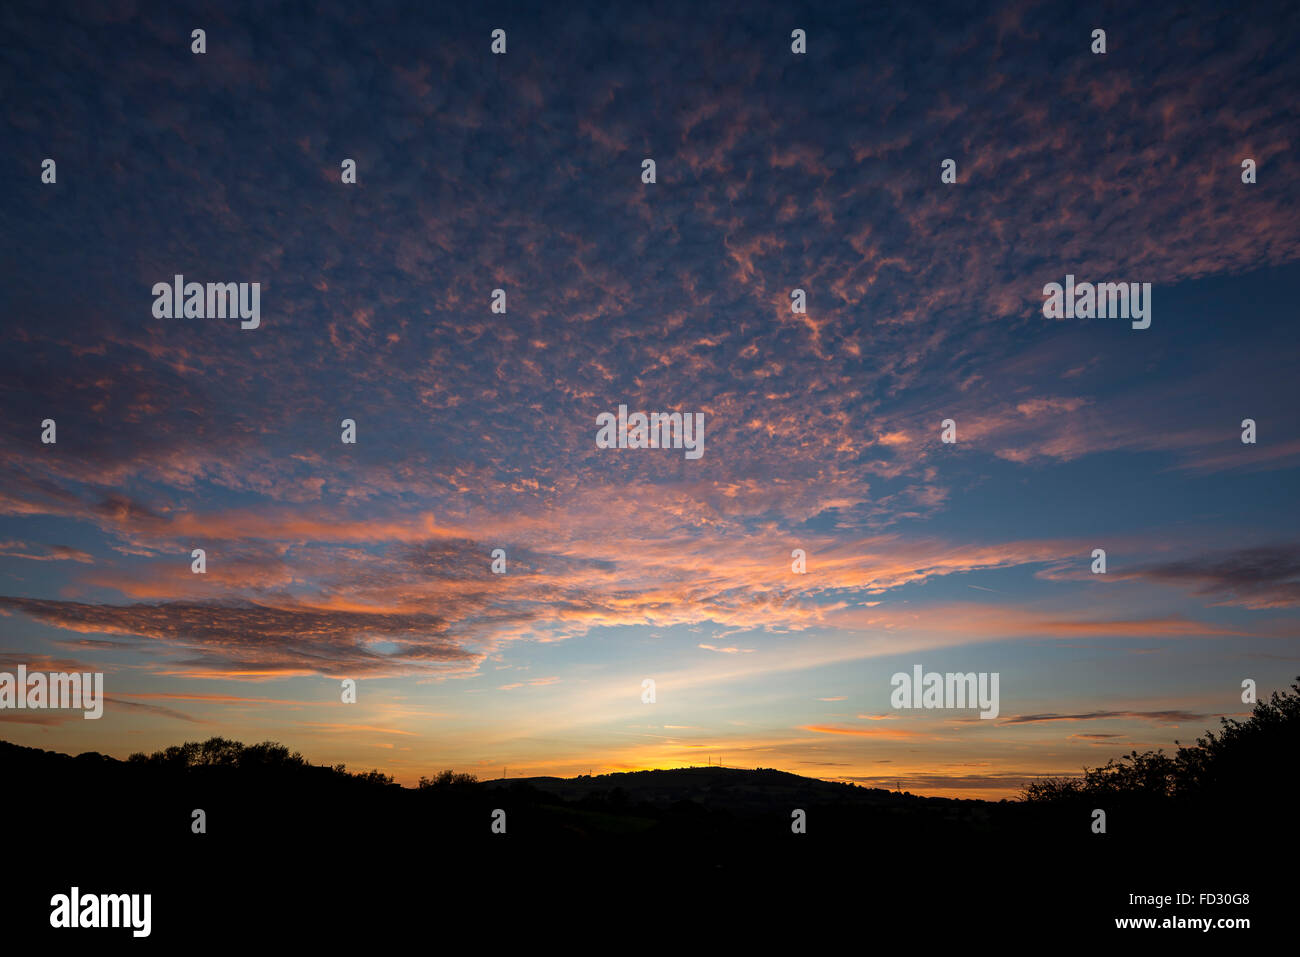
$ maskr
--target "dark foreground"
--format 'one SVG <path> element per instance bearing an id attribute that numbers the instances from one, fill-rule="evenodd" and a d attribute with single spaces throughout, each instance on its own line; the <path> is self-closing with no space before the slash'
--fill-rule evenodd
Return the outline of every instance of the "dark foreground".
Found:
<path id="1" fill-rule="evenodd" d="M 40 935 L 67 946 L 174 947 L 179 944 L 338 942 L 357 936 L 381 944 L 409 940 L 447 947 L 464 932 L 480 943 L 586 940 L 592 945 L 667 946 L 697 926 L 730 939 L 752 939 L 782 928 L 812 939 L 867 941 L 900 934 L 920 945 L 950 942 L 974 947 L 1108 934 L 1177 945 L 1253 943 L 1294 932 L 1296 826 L 1281 794 L 1246 813 L 1173 811 L 1161 805 L 1110 808 L 1105 835 L 1091 833 L 1091 807 L 920 798 L 806 779 L 781 772 L 702 768 L 560 781 L 450 782 L 416 790 L 319 767 L 158 767 L 88 755 L 73 757 L 0 743 L 0 769 L 7 791 L 5 893 L 0 913 L 7 944 Z M 129 929 L 51 929 L 51 898 L 75 886 L 83 893 L 151 893 L 151 935 L 136 940 Z M 1251 929 L 1115 929 L 1115 918 L 1250 918 Z M 1130 904 L 1131 894 L 1175 896 L 1162 908 Z M 1249 895 L 1249 903 L 1207 903 L 1200 894 Z M 806 811 L 807 833 L 792 834 L 792 810 Z M 205 810 L 207 833 L 192 833 L 192 811 Z M 491 831 L 496 810 L 505 811 L 505 834 Z"/>

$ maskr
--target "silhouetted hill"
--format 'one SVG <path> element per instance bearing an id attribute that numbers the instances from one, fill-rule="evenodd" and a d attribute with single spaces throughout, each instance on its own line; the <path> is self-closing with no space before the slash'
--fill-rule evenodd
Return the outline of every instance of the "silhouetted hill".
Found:
<path id="1" fill-rule="evenodd" d="M 775 769 L 749 769 L 718 767 L 690 767 L 684 768 L 621 772 L 565 778 L 547 776 L 494 779 L 483 782 L 489 788 L 523 783 L 567 801 L 601 798 L 665 805 L 684 800 L 697 800 L 734 810 L 758 809 L 778 802 L 797 808 L 801 803 L 851 803 L 864 807 L 898 806 L 929 802 L 946 806 L 981 805 L 987 802 L 938 798 L 922 798 L 898 792 L 814 779 Z"/>

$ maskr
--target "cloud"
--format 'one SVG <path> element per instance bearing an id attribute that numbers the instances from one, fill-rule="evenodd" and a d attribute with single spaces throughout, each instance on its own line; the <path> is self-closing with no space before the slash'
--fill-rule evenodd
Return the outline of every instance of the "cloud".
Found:
<path id="1" fill-rule="evenodd" d="M 498 687 L 498 690 L 514 690 L 523 687 L 538 687 L 550 685 L 558 682 L 562 679 L 556 676 L 542 678 L 519 682 L 512 683 Z"/>
<path id="2" fill-rule="evenodd" d="M 199 719 L 179 711 L 161 706 L 147 703 L 127 700 L 123 696 L 111 695 L 105 695 L 106 707 L 123 708 L 196 724 L 206 724 L 211 722 Z"/>
<path id="3" fill-rule="evenodd" d="M 89 552 L 63 545 L 45 545 L 37 543 L 28 543 L 12 541 L 0 542 L 0 557 L 10 557 L 36 561 L 71 561 L 81 563 L 93 563 L 94 559 Z"/>
<path id="4" fill-rule="evenodd" d="M 801 726 L 801 730 L 824 734 L 843 735 L 876 738 L 890 740 L 902 740 L 926 737 L 925 733 L 892 729 L 849 728 L 821 725 Z"/>
<path id="5" fill-rule="evenodd" d="M 1006 719 L 1000 724 L 1020 724 L 1059 721 L 1084 721 L 1116 718 L 1149 721 L 1164 724 L 1175 724 L 1199 721 L 1212 716 L 1177 710 L 1157 711 L 1096 711 L 1078 714 L 1054 714 L 1050 713 L 1023 715 Z"/>
<path id="6" fill-rule="evenodd" d="M 359 732 L 369 732 L 382 734 L 412 736 L 415 732 L 405 730 L 381 727 L 372 725 L 351 723 L 303 722 L 295 722 L 294 725 L 320 731 L 338 733 L 355 734 Z"/>
<path id="7" fill-rule="evenodd" d="M 1148 564 L 1129 570 L 1117 570 L 1117 577 L 1144 580 L 1189 587 L 1194 594 L 1212 599 L 1214 604 L 1231 604 L 1257 609 L 1294 607 L 1300 604 L 1300 543 L 1286 543 L 1206 554 L 1186 559 Z"/>
<path id="8" fill-rule="evenodd" d="M 437 672 L 440 665 L 464 667 L 480 657 L 445 636 L 442 620 L 430 614 L 379 614 L 271 605 L 173 602 L 114 605 L 0 597 L 0 609 L 17 610 L 46 623 L 77 632 L 123 634 L 158 640 L 187 656 L 162 663 L 161 673 L 254 678 L 303 674 L 361 677 L 398 673 Z M 394 661 L 368 650 L 365 640 L 377 637 L 402 643 L 402 656 Z"/>
<path id="9" fill-rule="evenodd" d="M 951 773 L 906 771 L 896 775 L 850 775 L 836 778 L 870 787 L 894 790 L 901 784 L 905 789 L 914 793 L 977 791 L 991 790 L 998 791 L 1018 790 L 1031 779 L 1032 775 L 1020 772 Z"/>

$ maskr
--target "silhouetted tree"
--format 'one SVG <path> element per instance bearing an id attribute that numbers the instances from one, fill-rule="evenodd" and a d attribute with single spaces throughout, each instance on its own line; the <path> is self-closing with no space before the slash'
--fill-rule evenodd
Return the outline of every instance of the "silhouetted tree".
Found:
<path id="1" fill-rule="evenodd" d="M 1294 754 L 1300 741 L 1300 676 L 1287 692 L 1274 692 L 1270 699 L 1257 702 L 1250 717 L 1245 722 L 1222 717 L 1220 733 L 1208 732 L 1191 747 L 1180 746 L 1174 756 L 1165 755 L 1162 750 L 1130 753 L 1099 768 L 1085 769 L 1081 778 L 1048 778 L 1025 785 L 1022 793 L 1026 801 L 1043 802 L 1111 796 L 1138 798 L 1167 798 L 1182 801 L 1229 798 L 1254 794 L 1262 774 L 1295 776 Z"/>
<path id="2" fill-rule="evenodd" d="M 291 771 L 314 767 L 299 753 L 275 741 L 265 741 L 251 746 L 217 736 L 202 742 L 188 742 L 148 754 L 141 752 L 131 754 L 127 762 L 174 770 L 214 767 Z M 393 778 L 377 770 L 356 773 L 348 772 L 344 763 L 322 769 L 338 775 L 359 779 L 370 783 L 393 784 Z"/>
<path id="3" fill-rule="evenodd" d="M 421 776 L 418 783 L 419 789 L 442 788 L 462 788 L 477 784 L 477 778 L 471 773 L 458 773 L 448 769 L 440 772 L 432 778 Z"/>

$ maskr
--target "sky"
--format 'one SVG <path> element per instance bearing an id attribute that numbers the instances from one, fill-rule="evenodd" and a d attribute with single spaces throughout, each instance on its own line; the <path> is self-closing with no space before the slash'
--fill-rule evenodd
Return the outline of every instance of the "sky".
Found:
<path id="1" fill-rule="evenodd" d="M 723 762 L 927 794 L 1002 799 L 1036 776 L 1074 773 L 1130 751 L 1188 743 L 1224 716 L 1245 716 L 1244 679 L 1267 695 L 1300 675 L 1296 288 L 1300 287 L 1299 6 L 1186 4 L 1181 12 L 1103 5 L 744 4 L 198 5 L 194 3 L 5 4 L 0 36 L 0 670 L 103 671 L 108 704 L 99 721 L 68 710 L 0 711 L 0 738 L 51 750 L 125 755 L 212 736 L 285 743 L 316 763 L 381 769 L 406 785 L 445 767 L 489 777 L 617 771 Z M 891 675 L 914 668 L 1000 675 L 1000 713 L 893 708 Z M 1076 281 L 1151 283 L 1149 329 L 1114 318 L 1045 318 L 1044 285 Z M 229 318 L 156 318 L 153 289 L 181 273 L 186 281 L 259 283 L 260 326 Z M 705 450 L 598 448 L 597 416 L 618 410 L 703 413 Z"/>

